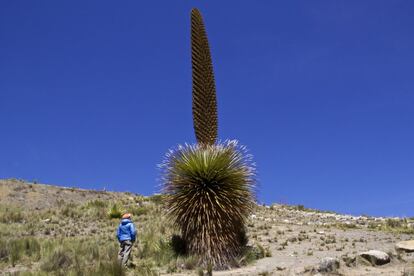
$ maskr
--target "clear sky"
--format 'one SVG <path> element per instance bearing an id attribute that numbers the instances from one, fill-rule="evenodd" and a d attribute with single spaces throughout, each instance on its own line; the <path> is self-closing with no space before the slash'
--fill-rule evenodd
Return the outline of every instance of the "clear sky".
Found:
<path id="1" fill-rule="evenodd" d="M 237 139 L 249 148 L 257 163 L 260 183 L 258 196 L 259 202 L 301 204 L 308 207 L 358 214 L 414 216 L 414 1 L 384 0 L 360 1 L 39 1 L 0 1 L 0 178 L 17 178 L 67 186 L 135 192 L 147 195 L 157 191 L 159 172 L 157 168 L 167 150 L 180 143 L 195 142 L 192 126 L 191 101 L 190 27 L 189 15 L 191 7 L 199 7 L 204 17 L 211 46 L 216 79 L 219 114 L 219 139 Z"/>

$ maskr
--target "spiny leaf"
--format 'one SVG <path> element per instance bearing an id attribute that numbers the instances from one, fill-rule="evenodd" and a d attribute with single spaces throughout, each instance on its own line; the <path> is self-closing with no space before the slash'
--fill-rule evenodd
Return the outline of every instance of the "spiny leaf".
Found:
<path id="1" fill-rule="evenodd" d="M 209 46 L 207 37 L 202 17 L 198 9 L 193 9 L 191 12 L 191 39 L 192 61 L 192 78 L 193 82 L 192 91 L 192 106 L 194 127 L 197 143 L 210 145 L 216 143 L 218 129 L 217 108 L 215 84 L 213 69 Z"/>
<path id="2" fill-rule="evenodd" d="M 163 171 L 163 192 L 166 196 L 165 200 L 166 214 L 180 231 L 187 245 L 187 251 L 191 254 L 199 257 L 204 265 L 211 263 L 217 268 L 223 268 L 234 260 L 243 250 L 245 239 L 244 225 L 248 216 L 253 210 L 255 199 L 255 168 L 253 164 L 251 155 L 247 154 L 245 148 L 238 145 L 236 141 L 228 141 L 224 143 L 216 143 L 212 145 L 188 145 L 169 152 L 161 167 Z"/>

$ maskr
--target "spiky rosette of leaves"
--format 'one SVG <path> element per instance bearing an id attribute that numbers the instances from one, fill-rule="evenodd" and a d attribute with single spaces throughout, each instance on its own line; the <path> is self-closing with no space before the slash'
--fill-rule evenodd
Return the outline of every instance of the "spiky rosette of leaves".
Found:
<path id="1" fill-rule="evenodd" d="M 255 204 L 255 168 L 251 155 L 247 153 L 245 147 L 239 146 L 236 140 L 210 145 L 200 145 L 200 144 L 180 146 L 176 149 L 168 152 L 161 166 L 163 173 L 163 192 L 166 196 L 165 203 L 168 216 L 179 230 L 187 246 L 187 252 L 198 256 L 203 264 L 211 264 L 218 268 L 226 265 L 242 251 L 245 241 L 244 223 Z"/>

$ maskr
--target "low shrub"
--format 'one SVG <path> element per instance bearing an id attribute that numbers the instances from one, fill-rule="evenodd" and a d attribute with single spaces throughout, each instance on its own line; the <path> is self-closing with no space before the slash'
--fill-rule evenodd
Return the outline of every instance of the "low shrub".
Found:
<path id="1" fill-rule="evenodd" d="M 76 207 L 78 207 L 73 203 L 68 203 L 70 204 L 66 204 L 60 211 L 60 214 L 65 217 L 72 218 L 78 218 L 80 216 L 78 212 L 77 211 Z"/>
<path id="2" fill-rule="evenodd" d="M 148 214 L 151 210 L 149 206 L 144 206 L 136 207 L 134 206 L 129 208 L 130 213 L 134 216 L 140 216 Z"/>
<path id="3" fill-rule="evenodd" d="M 145 259 L 147 260 L 141 260 L 137 266 L 135 267 L 134 272 L 137 274 L 135 275 L 151 276 L 155 276 L 159 275 L 159 274 L 155 266 L 155 263 L 151 260 Z"/>
<path id="4" fill-rule="evenodd" d="M 41 268 L 43 271 L 50 272 L 61 270 L 65 271 L 66 270 L 72 265 L 73 261 L 68 252 L 65 252 L 63 248 L 59 248 L 54 251 L 52 255 L 51 255 L 42 263 Z"/>
<path id="5" fill-rule="evenodd" d="M 115 258 L 113 259 L 115 260 L 108 262 L 100 262 L 98 269 L 90 274 L 90 275 L 94 275 L 98 276 L 102 275 L 115 276 L 123 276 L 126 274 L 124 269 L 120 262 Z"/>
<path id="6" fill-rule="evenodd" d="M 36 238 L 28 237 L 27 238 L 13 239 L 9 240 L 5 240 L 1 239 L 0 242 L 0 261 L 8 261 L 14 267 L 17 263 L 17 262 L 24 258 L 32 259 L 33 261 L 37 261 L 40 259 L 40 255 L 41 247 L 39 242 Z"/>
<path id="7" fill-rule="evenodd" d="M 17 208 L 5 207 L 1 207 L 0 210 L 0 222 L 3 223 L 19 223 L 23 222 L 24 218 L 24 216 L 21 210 Z"/>
<path id="8" fill-rule="evenodd" d="M 387 219 L 386 221 L 386 225 L 391 228 L 395 228 L 402 227 L 403 225 L 403 220 L 397 219 Z"/>
<path id="9" fill-rule="evenodd" d="M 271 256 L 271 251 L 267 248 L 265 248 L 259 244 L 255 245 L 257 246 L 245 246 L 243 251 L 241 255 L 240 255 L 238 259 L 235 259 L 233 265 L 237 267 L 238 267 L 250 264 L 256 261 L 256 260 Z"/>
<path id="10" fill-rule="evenodd" d="M 162 204 L 164 201 L 165 196 L 161 194 L 157 194 L 150 196 L 148 199 L 152 202 L 158 205 Z"/>
<path id="11" fill-rule="evenodd" d="M 90 201 L 87 203 L 87 207 L 94 208 L 105 208 L 107 207 L 107 203 L 101 200 L 92 200 L 94 201 Z"/>
<path id="12" fill-rule="evenodd" d="M 114 219 L 114 218 L 118 219 L 122 217 L 123 212 L 117 204 L 113 204 L 111 208 L 109 209 L 108 214 L 109 218 Z"/>

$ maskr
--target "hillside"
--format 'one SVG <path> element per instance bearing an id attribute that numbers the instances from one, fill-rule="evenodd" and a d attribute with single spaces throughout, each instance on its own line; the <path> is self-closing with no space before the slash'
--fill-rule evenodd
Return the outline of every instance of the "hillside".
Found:
<path id="1" fill-rule="evenodd" d="M 122 275 L 200 275 L 204 273 L 196 265 L 196 260 L 190 256 L 177 256 L 172 249 L 170 241 L 174 231 L 163 215 L 162 204 L 162 196 L 145 197 L 136 194 L 86 190 L 30 183 L 18 180 L 0 180 L 0 270 L 3 275 Z M 308 209 L 302 206 L 289 206 L 275 204 L 271 206 L 258 206 L 248 221 L 248 248 L 243 256 L 236 260 L 231 269 L 223 271 L 214 271 L 213 275 L 410 275 L 414 275 L 414 244 L 401 245 L 397 250 L 396 246 L 399 242 L 414 239 L 414 219 L 358 217 Z M 138 240 L 133 249 L 133 266 L 125 271 L 121 271 L 116 261 L 118 246 L 115 235 L 119 214 L 125 210 L 131 212 L 138 229 Z M 362 253 L 370 250 L 376 250 L 380 252 Z"/>

